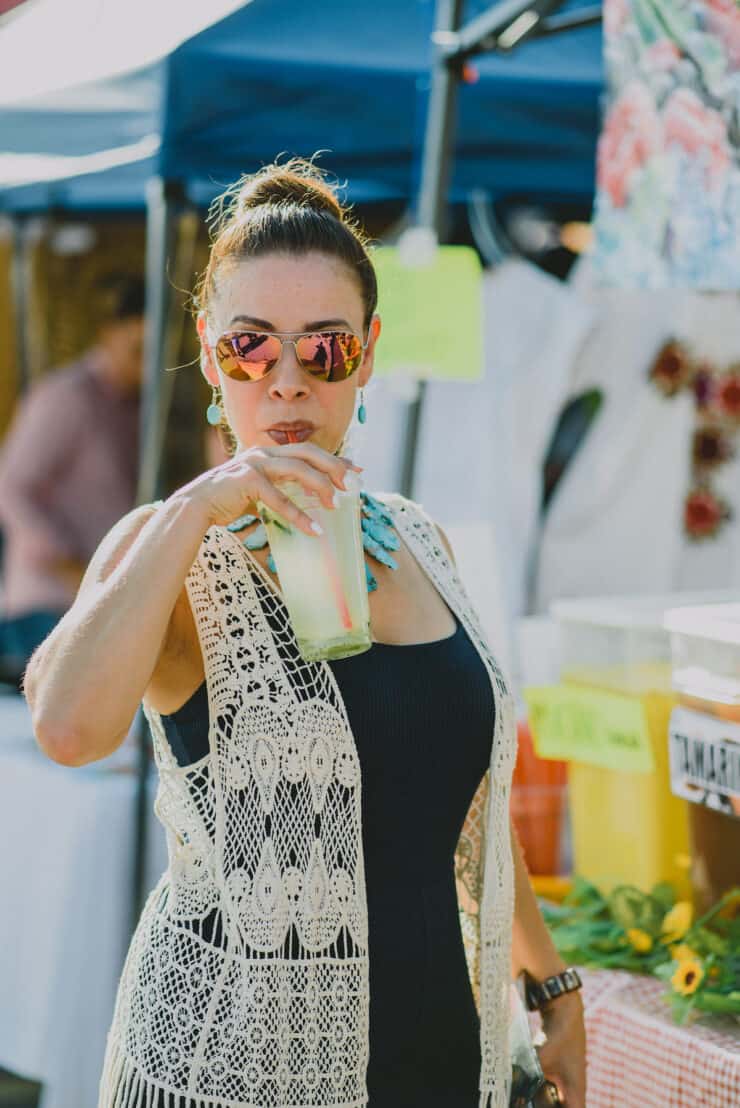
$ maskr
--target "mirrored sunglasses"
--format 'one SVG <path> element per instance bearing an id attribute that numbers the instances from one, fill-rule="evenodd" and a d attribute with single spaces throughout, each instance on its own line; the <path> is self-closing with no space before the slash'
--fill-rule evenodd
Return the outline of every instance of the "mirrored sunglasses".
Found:
<path id="1" fill-rule="evenodd" d="M 236 331 L 223 334 L 216 342 L 215 355 L 219 366 L 228 377 L 242 381 L 258 381 L 264 378 L 279 362 L 284 342 L 293 343 L 297 359 L 304 370 L 317 379 L 329 382 L 335 382 L 347 379 L 360 367 L 366 347 L 354 332 L 332 331 L 286 335 L 279 333 L 252 331 Z"/>

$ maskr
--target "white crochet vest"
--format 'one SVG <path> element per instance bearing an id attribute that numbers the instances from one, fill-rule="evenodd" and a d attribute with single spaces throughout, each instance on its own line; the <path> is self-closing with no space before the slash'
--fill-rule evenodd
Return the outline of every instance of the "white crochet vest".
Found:
<path id="1" fill-rule="evenodd" d="M 169 866 L 146 902 L 130 946 L 120 982 L 101 1081 L 99 1108 L 357 1108 L 367 1104 L 366 1074 L 369 1052 L 368 923 L 361 831 L 360 764 L 346 710 L 329 664 L 304 662 L 298 655 L 286 611 L 271 581 L 235 535 L 213 526 L 206 534 L 186 582 L 204 657 L 209 706 L 209 754 L 187 768 L 177 765 L 156 712 L 147 710 L 160 782 L 154 809 L 167 834 Z M 473 801 L 457 847 L 455 867 L 462 933 L 481 1025 L 480 1108 L 507 1108 L 509 1101 L 508 1002 L 513 891 L 508 799 L 516 746 L 513 701 L 455 569 L 446 554 L 434 524 L 418 505 L 394 494 L 382 496 L 405 543 L 464 626 L 490 673 L 496 707 L 489 768 Z M 450 758 L 455 758 L 456 736 L 450 735 Z"/>

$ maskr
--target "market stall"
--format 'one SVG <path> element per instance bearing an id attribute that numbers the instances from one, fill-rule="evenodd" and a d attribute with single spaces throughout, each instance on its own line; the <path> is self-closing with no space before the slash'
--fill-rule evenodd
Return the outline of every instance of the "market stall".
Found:
<path id="1" fill-rule="evenodd" d="M 533 623 L 527 641 L 557 654 L 557 679 L 524 689 L 535 748 L 547 765 L 560 758 L 567 766 L 571 877 L 558 883 L 535 876 L 535 884 L 546 897 L 545 916 L 556 944 L 568 962 L 589 968 L 586 1013 L 589 1047 L 589 1106 L 729 1105 L 737 1100 L 740 1078 L 740 966 L 740 736 L 737 729 L 740 700 L 740 593 L 719 593 L 562 600 L 551 606 L 552 619 Z"/>

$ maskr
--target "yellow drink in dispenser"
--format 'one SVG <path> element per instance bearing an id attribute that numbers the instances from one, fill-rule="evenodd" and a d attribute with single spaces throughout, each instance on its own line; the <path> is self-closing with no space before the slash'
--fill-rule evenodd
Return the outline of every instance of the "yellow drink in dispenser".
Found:
<path id="1" fill-rule="evenodd" d="M 631 772 L 580 762 L 571 762 L 569 766 L 569 792 L 574 872 L 591 880 L 607 891 L 619 884 L 632 884 L 647 891 L 659 881 L 670 881 L 684 896 L 688 891 L 688 829 L 686 803 L 671 794 L 667 738 L 669 721 L 675 700 L 672 694 L 647 685 L 642 693 L 635 693 L 633 684 L 624 682 L 625 674 L 616 669 L 599 676 L 609 682 L 601 687 L 637 699 L 644 715 L 646 737 L 654 766 L 650 772 Z M 599 675 L 593 673 L 589 688 L 598 688 Z M 567 672 L 563 677 L 565 683 L 576 686 Z M 670 666 L 665 666 L 665 677 L 670 679 Z"/>
<path id="2" fill-rule="evenodd" d="M 579 696 L 587 699 L 592 719 L 602 711 L 605 730 L 614 746 L 594 744 L 592 757 L 584 741 L 583 754 L 569 761 L 569 802 L 574 872 L 609 890 L 618 884 L 632 884 L 646 891 L 658 882 L 669 881 L 683 897 L 691 891 L 687 802 L 671 793 L 668 738 L 669 722 L 676 700 L 671 681 L 670 640 L 661 623 L 666 610 L 677 604 L 700 604 L 719 597 L 716 592 L 655 597 L 629 597 L 555 602 L 551 611 L 560 628 L 561 696 L 572 695 L 577 716 Z M 628 760 L 618 748 L 619 740 L 633 756 Z"/>

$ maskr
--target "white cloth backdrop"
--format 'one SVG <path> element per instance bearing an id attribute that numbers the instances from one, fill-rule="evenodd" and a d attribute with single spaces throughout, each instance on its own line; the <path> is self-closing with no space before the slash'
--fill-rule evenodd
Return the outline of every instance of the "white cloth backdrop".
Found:
<path id="1" fill-rule="evenodd" d="M 136 781 L 125 751 L 91 767 L 65 768 L 50 762 L 36 747 L 25 702 L 18 697 L 0 697 L 0 877 L 3 909 L 0 924 L 0 1066 L 44 1084 L 40 1108 L 92 1108 L 96 1103 L 106 1035 L 112 1016 L 115 993 L 129 938 Z M 146 886 L 152 888 L 166 864 L 164 835 L 158 821 L 151 815 Z"/>
<path id="2" fill-rule="evenodd" d="M 668 399 L 648 380 L 648 370 L 661 345 L 670 337 L 681 338 L 722 365 L 740 358 L 740 307 L 735 293 L 711 295 L 682 290 L 632 291 L 594 287 L 588 262 L 579 267 L 572 285 L 574 296 L 591 307 L 595 319 L 586 342 L 572 365 L 569 392 L 574 395 L 594 386 L 603 389 L 604 404 L 551 501 L 541 540 L 532 609 L 543 613 L 554 598 L 717 588 L 740 585 L 740 470 L 738 460 L 722 468 L 716 485 L 735 506 L 735 520 L 715 539 L 696 545 L 683 534 L 683 500 L 689 488 L 691 439 L 694 415 L 694 398 L 686 391 Z"/>

